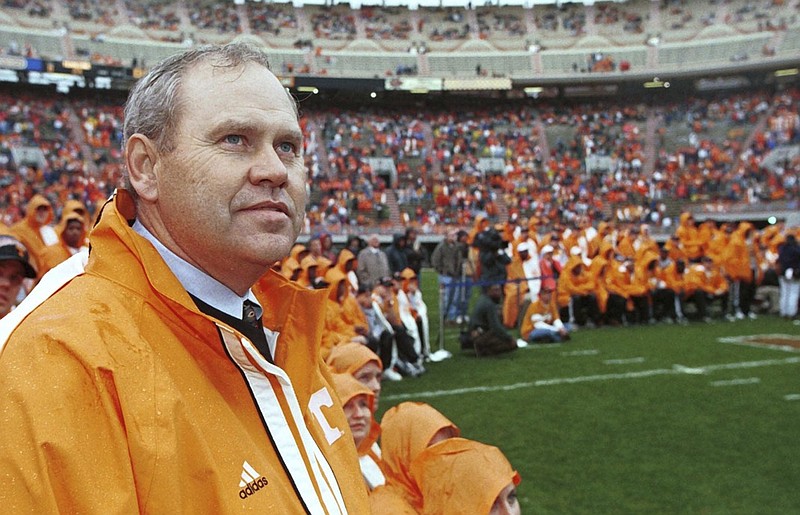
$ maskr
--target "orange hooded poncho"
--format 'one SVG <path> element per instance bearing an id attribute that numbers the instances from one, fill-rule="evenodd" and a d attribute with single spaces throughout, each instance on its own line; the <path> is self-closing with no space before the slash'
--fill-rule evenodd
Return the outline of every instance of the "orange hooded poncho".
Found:
<path id="1" fill-rule="evenodd" d="M 499 448 L 481 443 L 461 438 L 452 438 L 436 444 L 424 450 L 412 465 L 411 472 L 420 486 L 423 497 L 423 508 L 421 513 L 428 515 L 489 514 L 494 502 L 504 488 L 510 483 L 517 485 L 521 482 L 520 475 L 513 468 Z"/>
<path id="2" fill-rule="evenodd" d="M 387 485 L 383 487 L 394 491 L 418 512 L 422 507 L 422 493 L 410 473 L 411 464 L 421 452 L 427 448 L 431 440 L 441 429 L 450 428 L 459 436 L 460 431 L 456 425 L 430 405 L 416 402 L 404 402 L 388 410 L 382 418 L 381 427 L 382 432 L 381 445 Z"/>

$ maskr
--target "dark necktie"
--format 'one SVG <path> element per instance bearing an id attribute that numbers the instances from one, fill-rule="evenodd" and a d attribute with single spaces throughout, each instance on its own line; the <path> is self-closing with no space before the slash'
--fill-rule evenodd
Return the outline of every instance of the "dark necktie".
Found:
<path id="1" fill-rule="evenodd" d="M 243 313 L 242 320 L 246 323 L 255 328 L 258 328 L 258 323 L 255 306 L 251 301 L 245 300 L 243 304 Z"/>

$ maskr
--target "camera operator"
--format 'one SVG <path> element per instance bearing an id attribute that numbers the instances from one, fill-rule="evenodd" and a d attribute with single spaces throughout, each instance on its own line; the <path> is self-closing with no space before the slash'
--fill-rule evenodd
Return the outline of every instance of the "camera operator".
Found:
<path id="1" fill-rule="evenodd" d="M 477 235 L 473 244 L 479 251 L 480 271 L 479 280 L 483 283 L 501 283 L 505 281 L 507 277 L 507 273 L 506 266 L 512 261 L 506 250 L 507 246 L 507 242 L 503 240 L 501 233 L 495 228 L 490 228 Z"/>

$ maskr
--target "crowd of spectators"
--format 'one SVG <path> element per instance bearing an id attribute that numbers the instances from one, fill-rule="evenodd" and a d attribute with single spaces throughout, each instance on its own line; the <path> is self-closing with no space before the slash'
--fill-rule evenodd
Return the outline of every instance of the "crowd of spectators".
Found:
<path id="1" fill-rule="evenodd" d="M 356 23 L 356 14 L 349 9 L 342 9 L 338 6 L 334 7 L 321 6 L 314 8 L 309 17 L 312 27 L 312 32 L 316 38 L 333 39 L 354 39 L 357 32 Z"/>
<path id="2" fill-rule="evenodd" d="M 88 21 L 110 26 L 114 25 L 116 17 L 120 14 L 117 9 L 117 2 L 114 0 L 101 0 L 97 1 L 81 0 L 64 0 L 65 5 L 71 18 L 76 21 Z"/>
<path id="3" fill-rule="evenodd" d="M 468 110 L 326 109 L 304 106 L 310 202 L 307 231 L 356 232 L 369 225 L 388 230 L 393 226 L 416 226 L 423 232 L 445 232 L 448 227 L 463 227 L 481 213 L 493 219 L 533 217 L 573 224 L 587 216 L 591 221 L 645 222 L 668 229 L 675 224 L 676 209 L 686 203 L 703 203 L 717 210 L 731 205 L 798 200 L 798 158 L 769 159 L 773 149 L 800 142 L 798 112 L 800 93 L 793 88 L 774 95 L 759 91 L 712 97 L 698 97 L 650 108 L 642 104 L 619 105 L 603 102 L 574 104 L 500 105 Z M 33 95 L 3 95 L 0 119 L 4 192 L 3 207 L 5 224 L 15 222 L 32 193 L 45 191 L 55 203 L 69 195 L 68 185 L 77 185 L 88 206 L 120 184 L 121 106 L 112 104 Z M 12 149 L 21 147 L 36 150 L 14 156 Z M 657 129 L 647 135 L 648 119 Z M 395 174 L 383 167 L 392 164 Z"/>
<path id="4" fill-rule="evenodd" d="M 138 2 L 133 0 L 125 0 L 125 6 L 128 11 L 128 17 L 139 27 L 143 29 L 150 29 L 176 31 L 180 31 L 181 20 L 177 12 L 175 5 L 168 2 L 160 3 L 155 2 L 147 3 Z"/>
<path id="5" fill-rule="evenodd" d="M 410 223 L 426 229 L 470 219 L 480 212 L 499 213 L 498 197 L 509 214 L 557 217 L 570 222 L 586 214 L 596 220 L 609 216 L 621 221 L 642 221 L 670 227 L 675 213 L 667 213 L 666 202 L 750 203 L 760 201 L 797 199 L 797 163 L 781 163 L 776 168 L 759 166 L 767 151 L 777 145 L 796 141 L 797 92 L 791 91 L 772 98 L 761 93 L 706 99 L 695 98 L 648 113 L 644 105 L 618 106 L 606 104 L 590 104 L 529 110 L 523 108 L 441 113 L 419 113 L 415 118 L 431 128 L 432 145 L 410 174 L 411 180 L 394 187 L 400 205 L 415 207 L 403 211 Z M 504 168 L 488 175 L 479 169 L 480 158 L 500 158 Z M 370 155 L 399 156 L 397 149 L 378 141 L 371 141 Z M 750 132 L 767 108 L 775 108 L 765 131 Z M 660 129 L 645 143 L 645 129 L 648 116 L 654 116 Z M 608 167 L 587 171 L 587 157 L 596 156 Z M 645 146 L 653 146 L 653 173 L 645 169 Z M 669 135 L 677 125 L 686 129 L 681 137 Z M 753 137 L 749 148 L 743 148 L 746 137 Z"/>
<path id="6" fill-rule="evenodd" d="M 359 15 L 364 24 L 366 36 L 369 40 L 380 39 L 397 39 L 406 40 L 410 38 L 413 31 L 413 26 L 409 20 L 406 12 L 402 9 L 398 7 L 362 6 L 359 11 Z"/>
<path id="7" fill-rule="evenodd" d="M 267 3 L 256 3 L 250 2 L 246 4 L 248 17 L 251 29 L 256 33 L 266 33 L 279 36 L 287 32 L 296 33 L 298 26 L 298 21 L 296 13 L 287 5 Z"/>
<path id="8" fill-rule="evenodd" d="M 428 39 L 432 41 L 462 40 L 472 37 L 488 40 L 506 40 L 510 38 L 578 38 L 587 35 L 587 16 L 600 33 L 612 37 L 617 34 L 639 34 L 647 31 L 653 34 L 669 35 L 670 31 L 701 30 L 720 20 L 742 32 L 785 30 L 797 22 L 797 13 L 787 2 L 737 3 L 710 1 L 689 3 L 685 0 L 665 0 L 659 3 L 660 16 L 652 21 L 650 2 L 635 0 L 624 4 L 604 3 L 588 6 L 572 3 L 533 6 L 529 23 L 526 19 L 527 13 L 519 6 L 480 6 L 475 9 L 476 27 L 470 27 L 468 10 L 455 7 L 419 7 L 414 25 L 405 8 L 366 5 L 352 9 L 344 4 L 332 6 L 295 6 L 290 3 L 269 3 L 247 2 L 244 10 L 247 20 L 242 20 L 236 4 L 202 0 L 187 0 L 183 5 L 157 0 L 142 2 L 125 1 L 125 12 L 120 12 L 116 1 L 56 0 L 62 3 L 71 20 L 110 26 L 125 20 L 141 28 L 181 32 L 206 31 L 234 36 L 241 33 L 244 23 L 256 33 L 279 36 L 288 31 L 293 35 L 330 39 L 354 39 L 361 24 L 368 39 L 389 40 Z M 52 17 L 53 6 L 41 0 L 3 0 L 2 7 L 34 17 Z M 176 13 L 179 7 L 185 7 L 191 27 L 183 27 L 181 17 Z M 308 19 L 308 27 L 300 26 L 301 19 Z M 297 15 L 300 8 L 305 10 L 305 16 Z M 197 40 L 205 40 L 201 33 Z"/>
<path id="9" fill-rule="evenodd" d="M 219 34 L 228 34 L 233 36 L 242 32 L 242 24 L 238 12 L 232 4 L 221 2 L 206 2 L 202 0 L 192 0 L 187 3 L 187 7 L 191 24 L 198 29 L 203 30 L 211 30 Z"/>

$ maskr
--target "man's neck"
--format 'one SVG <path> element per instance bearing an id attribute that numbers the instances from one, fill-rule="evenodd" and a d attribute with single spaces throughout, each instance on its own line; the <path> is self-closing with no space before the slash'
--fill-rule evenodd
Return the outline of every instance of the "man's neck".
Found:
<path id="1" fill-rule="evenodd" d="M 240 318 L 242 310 L 242 303 L 244 299 L 250 299 L 258 304 L 252 292 L 248 288 L 244 294 L 240 294 L 207 273 L 181 257 L 165 246 L 165 245 L 138 220 L 133 224 L 133 230 L 152 243 L 172 272 L 190 294 L 208 304 L 232 316 Z"/>

